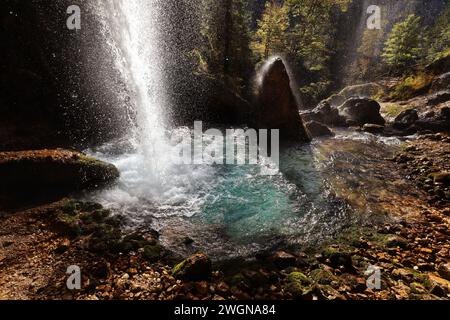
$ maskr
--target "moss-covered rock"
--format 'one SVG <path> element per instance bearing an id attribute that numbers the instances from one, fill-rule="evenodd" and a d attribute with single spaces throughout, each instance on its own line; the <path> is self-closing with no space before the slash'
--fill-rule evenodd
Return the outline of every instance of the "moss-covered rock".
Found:
<path id="1" fill-rule="evenodd" d="M 160 245 L 156 244 L 154 245 L 146 245 L 143 249 L 143 257 L 147 260 L 151 262 L 157 261 L 160 257 L 162 252 L 162 248 Z"/>
<path id="2" fill-rule="evenodd" d="M 290 293 L 293 297 L 298 298 L 303 296 L 304 292 L 306 292 L 309 288 L 309 286 L 313 283 L 311 279 L 309 278 L 304 274 L 300 272 L 292 272 L 287 276 L 286 281 L 284 288 L 286 292 Z"/>
<path id="3" fill-rule="evenodd" d="M 185 260 L 178 264 L 173 268 L 172 273 L 176 278 L 181 279 L 195 281 L 207 280 L 211 277 L 212 269 L 212 263 L 210 259 L 206 254 L 202 253 L 198 253 Z"/>
<path id="4" fill-rule="evenodd" d="M 331 267 L 336 268 L 343 267 L 348 270 L 349 270 L 353 269 L 353 265 L 352 258 L 350 254 L 341 250 L 330 247 L 322 251 L 322 256 L 324 260 L 324 262 L 330 265 Z"/>
<path id="5" fill-rule="evenodd" d="M 0 152 L 0 190 L 5 192 L 13 190 L 32 191 L 39 192 L 63 194 L 75 191 L 100 187 L 112 182 L 119 177 L 119 171 L 115 166 L 87 156 L 81 153 L 67 150 L 58 149 L 56 150 L 46 150 L 11 152 Z"/>

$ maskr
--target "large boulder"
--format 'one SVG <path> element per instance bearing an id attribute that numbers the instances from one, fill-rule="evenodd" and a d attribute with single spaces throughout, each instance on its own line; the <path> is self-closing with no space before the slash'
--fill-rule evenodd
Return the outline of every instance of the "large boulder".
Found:
<path id="1" fill-rule="evenodd" d="M 0 192 L 23 191 L 54 193 L 64 193 L 94 188 L 106 185 L 119 177 L 119 171 L 114 165 L 103 162 L 87 156 L 81 153 L 67 150 L 58 149 L 56 150 L 45 150 L 10 152 L 0 152 Z"/>
<path id="2" fill-rule="evenodd" d="M 448 56 L 440 58 L 436 60 L 427 66 L 426 67 L 426 71 L 432 73 L 436 75 L 442 74 L 448 72 L 450 72 L 450 55 L 448 55 Z"/>
<path id="3" fill-rule="evenodd" d="M 432 84 L 431 90 L 436 92 L 437 91 L 445 90 L 446 89 L 450 89 L 450 72 L 446 72 L 448 73 L 443 74 L 436 78 L 434 80 Z"/>
<path id="4" fill-rule="evenodd" d="M 380 85 L 376 83 L 364 83 L 366 84 L 362 84 L 349 86 L 343 89 L 339 94 L 339 95 L 344 97 L 347 99 L 352 97 L 367 98 L 371 98 L 377 95 L 383 94 L 384 92 L 384 88 Z"/>
<path id="5" fill-rule="evenodd" d="M 419 116 L 417 111 L 413 109 L 409 109 L 402 112 L 395 118 L 394 123 L 394 127 L 397 129 L 405 129 L 413 125 L 419 120 Z"/>
<path id="6" fill-rule="evenodd" d="M 304 121 L 310 122 L 311 121 L 316 121 L 325 124 L 329 126 L 335 127 L 346 126 L 346 121 L 345 117 L 341 116 L 338 109 L 332 106 L 326 101 L 322 101 L 316 108 L 311 111 L 304 111 L 300 113 Z"/>
<path id="7" fill-rule="evenodd" d="M 373 124 L 384 125 L 385 121 L 380 112 L 381 107 L 377 101 L 366 98 L 350 98 L 341 106 L 339 108 L 340 113 L 348 119 L 346 120 L 352 124 L 362 126 L 365 124 Z"/>
<path id="8" fill-rule="evenodd" d="M 175 266 L 172 271 L 173 276 L 178 279 L 193 281 L 198 281 L 207 280 L 211 277 L 212 269 L 212 263 L 210 259 L 206 254 L 202 253 L 197 253 Z"/>
<path id="9" fill-rule="evenodd" d="M 415 122 L 414 126 L 417 131 L 442 132 L 450 132 L 450 108 L 444 106 L 439 114 L 429 117 L 422 118 Z"/>
<path id="10" fill-rule="evenodd" d="M 310 136 L 314 138 L 316 137 L 329 136 L 333 136 L 333 132 L 325 125 L 319 122 L 315 121 L 311 121 L 306 123 L 306 128 Z"/>
<path id="11" fill-rule="evenodd" d="M 253 124 L 256 128 L 269 129 L 279 129 L 281 138 L 285 140 L 301 142 L 306 142 L 310 141 L 299 112 L 299 108 L 295 97 L 291 88 L 291 81 L 285 66 L 283 62 L 280 58 L 276 58 L 262 70 L 260 81 L 258 85 L 257 99 L 253 116 Z"/>
<path id="12" fill-rule="evenodd" d="M 427 101 L 430 106 L 435 106 L 442 103 L 449 101 L 450 101 L 450 90 L 443 90 L 445 91 L 440 91 L 436 93 L 429 96 L 428 95 Z"/>

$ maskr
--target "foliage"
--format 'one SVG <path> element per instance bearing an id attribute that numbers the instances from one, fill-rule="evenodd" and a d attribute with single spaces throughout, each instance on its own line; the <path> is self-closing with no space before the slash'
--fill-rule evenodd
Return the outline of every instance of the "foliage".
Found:
<path id="1" fill-rule="evenodd" d="M 252 53 L 250 49 L 251 31 L 250 32 L 251 17 L 248 8 L 248 0 L 228 0 L 218 3 L 218 0 L 202 0 L 200 19 L 201 23 L 200 30 L 200 34 L 203 40 L 201 46 L 193 52 L 198 62 L 198 71 L 202 73 L 207 73 L 223 79 L 233 86 L 239 91 L 242 91 L 245 83 L 248 82 L 252 72 Z"/>
<path id="2" fill-rule="evenodd" d="M 397 73 L 407 70 L 407 68 L 419 63 L 425 57 L 425 50 L 423 46 L 425 39 L 423 32 L 423 28 L 421 24 L 421 18 L 415 15 L 409 15 L 405 20 L 395 24 L 385 44 L 385 47 L 383 51 L 382 56 L 385 62 L 391 69 L 393 71 Z"/>
<path id="3" fill-rule="evenodd" d="M 258 27 L 255 33 L 253 42 L 251 46 L 259 61 L 267 60 L 271 55 L 280 54 L 286 51 L 287 41 L 286 33 L 289 26 L 288 8 L 284 5 L 279 4 L 274 1 L 266 2 L 265 10 L 261 18 L 257 23 Z"/>
<path id="4" fill-rule="evenodd" d="M 394 89 L 390 94 L 390 98 L 394 100 L 406 100 L 412 98 L 417 95 L 425 93 L 430 88 L 433 78 L 431 75 L 421 72 L 420 73 L 404 78 Z"/>
<path id="5" fill-rule="evenodd" d="M 441 14 L 436 21 L 436 22 L 432 29 L 430 30 L 429 37 L 431 39 L 430 44 L 430 48 L 427 59 L 430 62 L 443 57 L 450 54 L 450 1 Z"/>

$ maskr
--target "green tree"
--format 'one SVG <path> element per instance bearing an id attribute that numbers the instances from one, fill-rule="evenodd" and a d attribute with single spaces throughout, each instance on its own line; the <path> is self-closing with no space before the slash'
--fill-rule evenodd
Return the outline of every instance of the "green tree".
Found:
<path id="1" fill-rule="evenodd" d="M 202 0 L 200 16 L 201 25 L 200 28 L 200 34 L 203 40 L 199 48 L 195 49 L 195 54 L 198 60 L 198 71 L 209 74 L 222 79 L 231 85 L 235 86 L 238 92 L 244 90 L 244 85 L 248 80 L 252 71 L 252 53 L 250 49 L 251 34 L 250 30 L 251 18 L 248 8 L 248 0 L 228 0 L 224 1 L 214 0 Z"/>
<path id="2" fill-rule="evenodd" d="M 287 31 L 289 27 L 289 23 L 288 8 L 285 6 L 274 1 L 271 1 L 266 3 L 264 11 L 261 18 L 257 23 L 257 28 L 251 47 L 256 57 L 261 61 L 265 60 L 275 54 L 281 54 L 285 52 L 287 48 L 287 42 L 288 38 Z"/>
<path id="3" fill-rule="evenodd" d="M 430 31 L 429 35 L 429 39 L 433 39 L 430 42 L 430 48 L 427 59 L 431 62 L 436 59 L 450 54 L 450 1 L 446 6 L 441 14 L 436 21 L 435 25 L 433 27 Z"/>
<path id="4" fill-rule="evenodd" d="M 424 45 L 426 40 L 423 33 L 423 28 L 421 24 L 421 18 L 415 15 L 409 15 L 405 20 L 395 24 L 386 42 L 383 50 L 382 57 L 387 66 L 393 71 L 397 73 L 402 72 L 407 68 L 416 64 L 424 58 L 425 52 Z"/>

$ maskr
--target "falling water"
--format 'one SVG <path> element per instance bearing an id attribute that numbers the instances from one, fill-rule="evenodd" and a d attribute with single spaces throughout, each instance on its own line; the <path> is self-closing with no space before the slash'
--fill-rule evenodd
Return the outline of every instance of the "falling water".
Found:
<path id="1" fill-rule="evenodd" d="M 126 218 L 129 227 L 154 228 L 160 232 L 162 243 L 175 251 L 184 253 L 188 250 L 203 250 L 215 257 L 247 256 L 261 250 L 283 245 L 297 245 L 331 236 L 355 217 L 350 215 L 346 201 L 335 196 L 338 192 L 329 189 L 331 181 L 342 189 L 343 197 L 354 197 L 353 191 L 349 196 L 347 183 L 356 184 L 351 178 L 358 175 L 367 185 L 368 189 L 372 188 L 374 177 L 367 170 L 360 174 L 356 165 L 348 169 L 346 162 L 340 163 L 335 160 L 346 156 L 359 166 L 368 162 L 366 155 L 358 150 L 366 148 L 377 148 L 377 155 L 388 151 L 383 146 L 379 147 L 365 137 L 362 142 L 350 142 L 344 150 L 333 149 L 343 145 L 332 140 L 329 143 L 331 150 L 321 151 L 320 140 L 312 145 L 295 146 L 281 153 L 282 173 L 274 176 L 263 176 L 258 166 L 177 165 L 170 160 L 174 149 L 170 138 L 191 134 L 190 128 L 168 128 L 166 114 L 169 102 L 164 68 L 173 53 L 168 54 L 165 38 L 170 37 L 161 0 L 98 0 L 89 4 L 100 21 L 102 35 L 108 46 L 108 54 L 114 62 L 112 67 L 119 71 L 122 79 L 106 79 L 111 86 L 116 86 L 118 81 L 124 85 L 117 86 L 117 94 L 126 97 L 136 112 L 136 124 L 125 139 L 127 148 L 118 148 L 119 143 L 115 141 L 89 152 L 97 157 L 115 164 L 121 172 L 121 177 L 117 184 L 108 189 L 89 194 L 86 198 L 100 203 Z M 188 249 L 181 244 L 187 235 L 196 243 Z M 364 211 L 377 210 L 370 203 Z M 204 143 L 215 143 L 205 136 Z M 325 160 L 329 160 L 330 164 L 324 167 Z M 357 203 L 364 203 L 365 197 Z M 97 76 L 97 81 L 104 80 Z"/>

